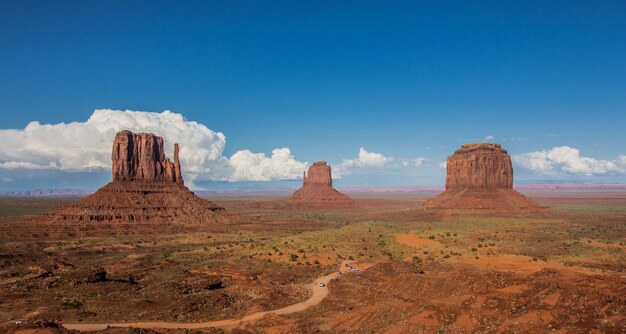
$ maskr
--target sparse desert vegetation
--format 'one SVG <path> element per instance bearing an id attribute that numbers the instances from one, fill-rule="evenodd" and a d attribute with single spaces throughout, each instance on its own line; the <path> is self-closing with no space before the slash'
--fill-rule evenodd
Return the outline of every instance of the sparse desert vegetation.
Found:
<path id="1" fill-rule="evenodd" d="M 356 197 L 361 209 L 316 210 L 276 209 L 256 205 L 263 201 L 281 204 L 282 198 L 211 198 L 228 210 L 250 217 L 249 221 L 219 227 L 211 225 L 192 231 L 170 229 L 165 233 L 152 233 L 144 227 L 128 235 L 106 234 L 81 238 L 66 237 L 44 238 L 26 235 L 29 230 L 11 230 L 18 218 L 13 212 L 3 217 L 2 228 L 0 286 L 0 316 L 4 321 L 53 322 L 151 321 L 192 322 L 237 318 L 256 311 L 276 309 L 305 300 L 309 294 L 305 286 L 317 278 L 332 272 L 342 260 L 376 264 L 366 271 L 343 275 L 329 285 L 330 295 L 318 305 L 300 313 L 266 316 L 242 329 L 252 332 L 272 331 L 296 333 L 323 332 L 385 332 L 392 329 L 401 332 L 523 329 L 529 331 L 547 330 L 621 332 L 626 325 L 624 291 L 626 219 L 622 214 L 571 209 L 546 217 L 459 216 L 442 219 L 419 212 L 418 207 L 426 197 L 396 195 L 384 197 Z M 6 197 L 3 201 L 29 215 L 42 201 Z M 615 210 L 626 205 L 626 197 L 614 200 Z M 586 207 L 595 203 L 578 197 L 577 202 Z M 50 209 L 65 200 L 48 201 Z M 537 197 L 544 204 L 555 199 Z"/>

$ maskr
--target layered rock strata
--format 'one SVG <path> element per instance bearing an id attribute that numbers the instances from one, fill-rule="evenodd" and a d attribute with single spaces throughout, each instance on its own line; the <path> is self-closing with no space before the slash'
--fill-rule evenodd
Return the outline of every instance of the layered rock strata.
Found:
<path id="1" fill-rule="evenodd" d="M 507 151 L 498 144 L 485 143 L 465 144 L 447 159 L 446 191 L 429 200 L 424 204 L 424 208 L 429 212 L 445 214 L 529 214 L 543 212 L 548 209 L 513 189 L 513 170 L 510 156 Z"/>
<path id="2" fill-rule="evenodd" d="M 179 150 L 178 144 L 174 144 L 174 161 L 172 162 L 165 156 L 163 145 L 163 138 L 149 133 L 135 133 L 125 130 L 117 133 L 113 143 L 112 154 L 112 175 L 113 181 L 134 181 L 157 182 L 171 182 L 183 184 L 178 156 Z"/>
<path id="3" fill-rule="evenodd" d="M 513 189 L 513 172 L 511 159 L 507 151 L 498 144 L 478 143 L 464 145 L 451 156 L 447 160 L 447 164 L 446 189 L 457 188 L 474 188 L 491 189 L 502 188 Z"/>

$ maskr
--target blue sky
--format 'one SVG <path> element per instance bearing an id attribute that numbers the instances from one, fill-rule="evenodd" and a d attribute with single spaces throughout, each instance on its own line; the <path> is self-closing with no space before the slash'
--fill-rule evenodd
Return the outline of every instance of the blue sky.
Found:
<path id="1" fill-rule="evenodd" d="M 3 119 L 0 129 L 24 129 L 31 120 L 44 124 L 86 122 L 96 109 L 130 110 L 160 112 L 170 110 L 226 136 L 225 158 L 243 150 L 270 155 L 275 148 L 288 148 L 296 161 L 308 163 L 323 159 L 335 164 L 357 158 L 361 147 L 394 160 L 383 166 L 356 165 L 336 182 L 341 185 L 397 185 L 442 184 L 445 172 L 438 164 L 463 143 L 485 140 L 488 135 L 519 157 L 515 177 L 521 182 L 626 182 L 626 166 L 619 160 L 626 152 L 626 1 L 524 1 L 520 3 L 447 1 L 419 2 L 270 2 L 222 1 L 185 2 L 3 1 L 0 5 L 0 111 Z M 42 186 L 97 187 L 79 176 L 86 170 L 48 170 L 34 173 L 26 168 L 0 168 L 0 189 Z M 0 142 L 0 164 L 36 158 L 30 150 L 26 157 L 1 152 L 11 150 Z M 554 156 L 560 146 L 579 150 L 579 155 Z M 93 171 L 96 183 L 107 182 L 107 169 Z M 403 168 L 402 160 L 427 159 L 425 164 Z M 529 163 L 528 153 L 547 152 Z M 196 185 L 210 188 L 209 176 Z"/>

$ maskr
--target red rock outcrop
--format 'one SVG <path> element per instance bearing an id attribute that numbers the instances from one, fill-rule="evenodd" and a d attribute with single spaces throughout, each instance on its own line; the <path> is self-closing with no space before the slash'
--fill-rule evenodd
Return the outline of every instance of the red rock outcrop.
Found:
<path id="1" fill-rule="evenodd" d="M 324 161 L 318 161 L 308 168 L 308 176 L 306 172 L 303 172 L 303 186 L 319 186 L 332 187 L 331 166 Z"/>
<path id="2" fill-rule="evenodd" d="M 116 134 L 112 149 L 112 173 L 113 181 L 86 197 L 77 202 L 62 206 L 46 217 L 53 221 L 82 222 L 128 222 L 143 223 L 156 221 L 166 223 L 178 222 L 191 224 L 222 221 L 224 209 L 216 204 L 198 197 L 184 185 L 178 155 L 179 149 L 176 143 L 174 147 L 174 163 L 164 156 L 163 138 L 149 133 L 134 133 L 125 130 Z"/>
<path id="3" fill-rule="evenodd" d="M 300 203 L 316 206 L 336 207 L 355 206 L 355 202 L 347 196 L 341 193 L 332 187 L 331 166 L 324 161 L 318 161 L 309 167 L 308 172 L 303 173 L 303 186 L 291 196 L 291 200 Z"/>
<path id="4" fill-rule="evenodd" d="M 163 146 L 163 138 L 149 133 L 135 133 L 125 130 L 117 133 L 113 144 L 112 153 L 112 173 L 113 181 L 134 181 L 157 182 L 172 182 L 183 184 L 178 156 L 178 144 L 175 144 L 174 157 L 174 163 L 165 157 Z"/>
<path id="5" fill-rule="evenodd" d="M 453 214 L 530 214 L 548 211 L 546 207 L 542 206 L 513 189 L 513 170 L 510 155 L 499 144 L 481 143 L 464 145 L 447 159 L 446 191 L 427 201 L 423 206 L 427 211 L 446 215 Z"/>
<path id="6" fill-rule="evenodd" d="M 457 188 L 481 188 L 488 189 L 505 188 L 512 189 L 513 185 L 513 173 L 511 159 L 507 152 L 498 144 L 478 143 L 464 145 L 451 156 L 447 160 L 447 166 L 446 189 Z"/>

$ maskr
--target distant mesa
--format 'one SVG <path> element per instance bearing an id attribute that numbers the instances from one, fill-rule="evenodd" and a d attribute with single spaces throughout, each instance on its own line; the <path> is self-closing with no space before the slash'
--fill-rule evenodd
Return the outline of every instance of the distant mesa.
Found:
<path id="1" fill-rule="evenodd" d="M 331 167 L 324 161 L 318 161 L 309 167 L 308 172 L 304 172 L 303 177 L 303 186 L 291 196 L 291 200 L 298 203 L 322 206 L 356 206 L 355 201 L 333 188 L 332 184 Z"/>
<path id="2" fill-rule="evenodd" d="M 513 189 L 513 172 L 511 159 L 506 150 L 502 148 L 500 144 L 477 143 L 464 145 L 451 156 L 447 160 L 446 168 L 447 166 L 446 189 L 459 188 L 474 188 L 493 189 L 502 188 Z"/>
<path id="3" fill-rule="evenodd" d="M 96 222 L 120 222 L 141 223 L 157 221 L 161 222 L 200 223 L 214 222 L 222 220 L 223 208 L 209 201 L 200 198 L 184 186 L 178 154 L 178 144 L 174 144 L 174 162 L 170 161 L 165 155 L 163 147 L 163 138 L 149 133 L 134 133 L 125 130 L 117 133 L 112 148 L 112 175 L 113 181 L 81 200 L 61 207 L 46 217 L 53 221 Z"/>
<path id="4" fill-rule="evenodd" d="M 529 214 L 547 211 L 547 208 L 530 199 L 513 189 L 513 170 L 510 156 L 506 150 L 502 148 L 500 144 L 484 143 L 465 144 L 447 159 L 446 191 L 429 200 L 423 205 L 428 212 L 447 214 L 464 214 L 468 213 L 481 214 Z"/>

